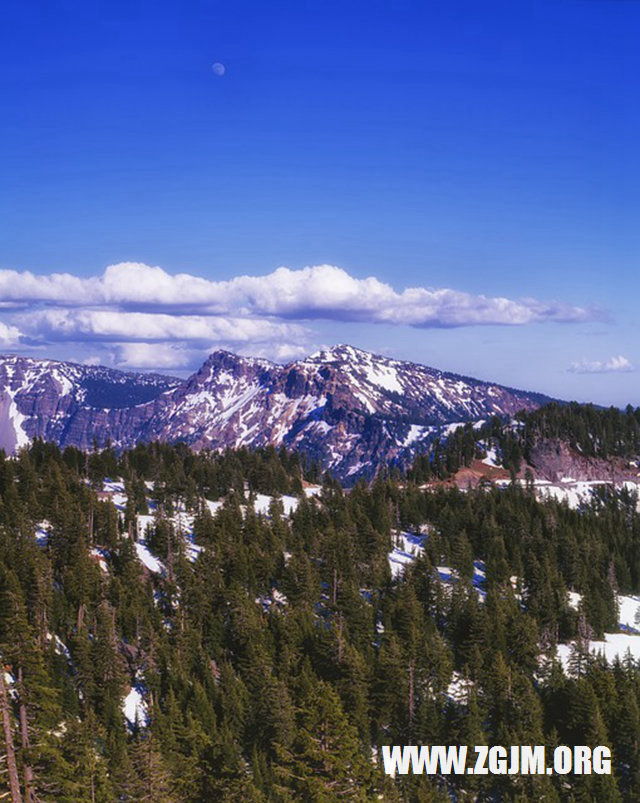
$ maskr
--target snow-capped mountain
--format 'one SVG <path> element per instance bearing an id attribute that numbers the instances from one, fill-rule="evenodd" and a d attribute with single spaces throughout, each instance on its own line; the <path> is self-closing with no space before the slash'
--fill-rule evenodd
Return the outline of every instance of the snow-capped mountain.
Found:
<path id="1" fill-rule="evenodd" d="M 211 354 L 199 371 L 183 382 L 172 378 L 12 356 L 0 358 L 0 445 L 10 452 L 35 436 L 88 449 L 94 441 L 128 447 L 140 440 L 184 441 L 198 449 L 272 445 L 301 450 L 343 478 L 371 473 L 380 462 L 407 460 L 437 436 L 459 423 L 538 407 L 549 398 L 455 375 L 417 364 L 395 360 L 341 345 L 284 366 L 219 350 Z"/>
<path id="2" fill-rule="evenodd" d="M 37 436 L 64 445 L 70 444 L 90 446 L 93 433 L 89 434 L 86 442 L 75 430 L 75 423 L 90 410 L 95 418 L 98 413 L 142 404 L 179 384 L 180 379 L 154 374 L 130 373 L 102 367 L 9 355 L 0 357 L 0 447 L 11 453 Z M 104 441 L 104 433 L 97 436 Z"/>

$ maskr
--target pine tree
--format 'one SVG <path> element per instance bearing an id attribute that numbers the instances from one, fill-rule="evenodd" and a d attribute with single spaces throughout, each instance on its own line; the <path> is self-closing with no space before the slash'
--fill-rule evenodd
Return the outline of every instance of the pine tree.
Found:
<path id="1" fill-rule="evenodd" d="M 371 767 L 360 752 L 356 731 L 347 721 L 336 693 L 330 685 L 322 681 L 315 682 L 307 682 L 300 702 L 299 729 L 291 750 L 282 750 L 276 773 L 282 786 L 293 790 L 303 799 L 318 803 L 323 803 L 339 799 L 362 801 L 369 799 L 369 790 L 372 780 Z"/>

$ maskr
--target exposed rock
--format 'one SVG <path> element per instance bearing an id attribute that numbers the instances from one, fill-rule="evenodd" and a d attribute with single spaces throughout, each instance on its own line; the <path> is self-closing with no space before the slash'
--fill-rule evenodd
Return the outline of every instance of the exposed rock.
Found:
<path id="1" fill-rule="evenodd" d="M 537 478 L 557 482 L 565 481 L 569 479 L 590 481 L 601 480 L 617 483 L 627 480 L 638 480 L 638 467 L 623 458 L 613 458 L 607 459 L 585 456 L 570 447 L 566 442 L 554 439 L 545 439 L 537 442 L 531 450 L 530 461 Z"/>

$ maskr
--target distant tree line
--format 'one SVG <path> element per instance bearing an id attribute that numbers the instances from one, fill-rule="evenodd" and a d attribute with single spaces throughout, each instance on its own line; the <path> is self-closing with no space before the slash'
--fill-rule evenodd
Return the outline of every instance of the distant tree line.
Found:
<path id="1" fill-rule="evenodd" d="M 520 411 L 513 418 L 494 416 L 488 422 L 463 424 L 446 436 L 437 439 L 428 451 L 415 457 L 407 475 L 416 483 L 452 477 L 461 467 L 470 466 L 474 459 L 485 458 L 489 448 L 494 448 L 502 466 L 515 475 L 531 459 L 533 448 L 543 440 L 564 442 L 581 456 L 606 459 L 617 457 L 630 459 L 640 456 L 640 409 L 629 406 L 624 410 L 615 407 L 601 408 L 591 404 L 565 403 L 552 402 L 534 411 Z"/>

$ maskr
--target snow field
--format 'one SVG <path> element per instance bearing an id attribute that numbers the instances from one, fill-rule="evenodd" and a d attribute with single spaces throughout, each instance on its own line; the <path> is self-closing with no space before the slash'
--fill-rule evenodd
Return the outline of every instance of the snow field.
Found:
<path id="1" fill-rule="evenodd" d="M 129 729 L 133 729 L 137 724 L 140 727 L 147 727 L 149 723 L 149 719 L 148 706 L 145 697 L 146 689 L 141 679 L 137 677 L 134 684 L 124 699 L 122 705 L 122 710 Z"/>
<path id="2" fill-rule="evenodd" d="M 407 532 L 402 532 L 393 536 L 394 546 L 388 557 L 392 579 L 396 580 L 402 577 L 408 565 L 412 564 L 418 557 L 424 554 L 424 542 L 427 535 Z M 482 602 L 486 596 L 484 586 L 486 581 L 485 566 L 482 561 L 476 560 L 473 568 L 472 584 Z M 441 582 L 448 584 L 458 581 L 459 577 L 455 569 L 447 566 L 436 566 L 435 569 Z"/>
<path id="3" fill-rule="evenodd" d="M 622 661 L 629 653 L 635 661 L 640 660 L 640 595 L 619 595 L 617 599 L 619 611 L 619 628 L 627 632 L 604 633 L 604 640 L 593 640 L 589 642 L 589 652 L 595 655 L 602 654 L 611 663 L 617 658 Z M 563 667 L 567 672 L 573 643 L 557 644 L 557 656 Z M 582 595 L 571 590 L 568 594 L 568 602 L 571 608 L 578 610 L 582 600 Z"/>

